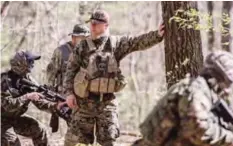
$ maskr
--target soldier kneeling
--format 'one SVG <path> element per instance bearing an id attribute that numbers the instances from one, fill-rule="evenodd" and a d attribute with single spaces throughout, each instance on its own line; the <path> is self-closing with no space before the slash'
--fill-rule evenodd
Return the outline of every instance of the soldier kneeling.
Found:
<path id="1" fill-rule="evenodd" d="M 233 144 L 233 132 L 232 128 L 233 120 L 233 110 L 230 106 L 230 101 L 232 101 L 233 96 L 230 90 L 232 90 L 233 76 L 233 55 L 227 52 L 222 51 L 209 54 L 204 62 L 204 66 L 199 76 L 194 79 L 188 77 L 182 80 L 170 88 L 165 96 L 159 101 L 153 110 L 145 120 L 140 127 L 144 138 L 137 141 L 132 146 L 229 146 Z"/>
<path id="2" fill-rule="evenodd" d="M 48 146 L 48 140 L 46 130 L 44 126 L 40 122 L 34 118 L 24 113 L 28 110 L 28 105 L 32 102 L 35 106 L 41 110 L 44 110 L 50 113 L 55 113 L 58 109 L 58 104 L 49 102 L 41 99 L 42 95 L 40 93 L 34 92 L 29 93 L 24 91 L 22 87 L 19 85 L 18 81 L 23 78 L 33 81 L 29 74 L 34 66 L 34 61 L 40 59 L 40 56 L 33 55 L 29 52 L 17 52 L 14 57 L 10 60 L 11 70 L 1 73 L 1 146 L 17 146 L 21 145 L 19 140 L 17 134 L 28 137 L 32 138 L 33 144 L 36 146 Z"/>

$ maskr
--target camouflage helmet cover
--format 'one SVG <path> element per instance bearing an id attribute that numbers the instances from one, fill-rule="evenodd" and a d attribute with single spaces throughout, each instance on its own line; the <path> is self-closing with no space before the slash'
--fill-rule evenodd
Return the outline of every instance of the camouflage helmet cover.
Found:
<path id="1" fill-rule="evenodd" d="M 214 71 L 216 73 L 213 76 L 217 78 L 219 78 L 223 80 L 229 84 L 233 83 L 233 54 L 230 53 L 225 51 L 215 51 L 217 52 L 210 53 L 206 58 L 204 64 L 204 69 L 209 69 Z"/>
<path id="2" fill-rule="evenodd" d="M 34 55 L 32 54 L 28 51 L 19 51 L 21 52 L 16 52 L 16 53 L 10 60 L 11 70 L 20 75 L 23 75 L 29 72 L 30 72 L 30 66 L 29 61 L 32 61 L 40 59 L 40 56 Z"/>

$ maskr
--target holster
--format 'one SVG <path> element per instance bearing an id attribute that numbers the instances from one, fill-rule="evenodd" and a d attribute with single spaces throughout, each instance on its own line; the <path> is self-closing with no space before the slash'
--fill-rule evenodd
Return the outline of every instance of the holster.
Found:
<path id="1" fill-rule="evenodd" d="M 56 113 L 52 113 L 50 120 L 50 124 L 49 125 L 52 129 L 52 131 L 53 133 L 58 131 L 59 125 L 59 117 Z"/>

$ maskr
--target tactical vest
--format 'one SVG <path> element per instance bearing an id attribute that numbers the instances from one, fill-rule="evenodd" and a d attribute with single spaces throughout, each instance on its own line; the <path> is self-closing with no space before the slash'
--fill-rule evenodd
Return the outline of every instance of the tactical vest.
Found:
<path id="1" fill-rule="evenodd" d="M 105 39 L 103 43 L 97 49 L 91 38 L 87 38 L 86 41 L 88 45 L 89 50 L 87 51 L 91 52 L 88 57 L 88 63 L 87 67 L 85 67 L 81 66 L 79 71 L 76 75 L 74 79 L 74 93 L 80 97 L 87 97 L 89 94 L 89 92 L 98 93 L 100 94 L 105 93 L 112 93 L 117 92 L 124 88 L 126 84 L 124 80 L 122 75 L 117 61 L 114 55 L 114 49 L 116 45 L 116 39 L 112 37 L 110 37 Z M 111 50 L 104 50 L 105 45 L 107 41 L 110 41 L 111 47 L 110 45 Z M 85 49 L 87 48 L 82 48 Z"/>
<path id="2" fill-rule="evenodd" d="M 69 43 L 67 43 L 58 48 L 61 52 L 62 58 L 62 64 L 61 68 L 60 73 L 57 80 L 58 90 L 58 92 L 61 92 L 59 93 L 63 92 L 63 86 L 62 88 L 65 73 L 66 71 L 67 64 L 68 62 L 69 56 L 71 53 L 72 48 L 71 47 Z"/>

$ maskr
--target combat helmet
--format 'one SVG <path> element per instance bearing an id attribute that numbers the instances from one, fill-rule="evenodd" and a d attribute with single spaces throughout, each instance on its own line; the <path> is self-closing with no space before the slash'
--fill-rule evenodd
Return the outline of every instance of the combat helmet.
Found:
<path id="1" fill-rule="evenodd" d="M 233 82 L 233 54 L 225 51 L 218 51 L 211 53 L 206 57 L 203 68 L 203 72 L 208 74 L 212 76 L 217 79 L 218 82 L 223 82 L 227 84 L 227 85 L 231 85 Z"/>
<path id="2" fill-rule="evenodd" d="M 16 52 L 16 54 L 10 59 L 10 63 L 11 69 L 12 71 L 19 75 L 24 75 L 30 72 L 31 70 L 34 66 L 34 61 L 37 60 L 38 60 L 42 57 L 38 55 L 33 55 L 31 52 L 27 51 L 18 51 L 20 52 Z"/>

